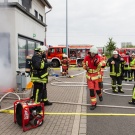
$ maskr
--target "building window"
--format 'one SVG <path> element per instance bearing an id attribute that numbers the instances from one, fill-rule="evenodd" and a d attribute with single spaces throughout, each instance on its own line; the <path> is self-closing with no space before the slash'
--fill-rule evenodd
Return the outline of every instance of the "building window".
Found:
<path id="1" fill-rule="evenodd" d="M 34 11 L 35 13 L 35 17 L 38 18 L 38 13 L 35 9 Z"/>
<path id="2" fill-rule="evenodd" d="M 27 9 L 25 10 L 30 11 L 31 6 L 32 4 L 31 5 L 32 1 L 33 0 L 22 0 L 22 5 Z"/>
<path id="3" fill-rule="evenodd" d="M 31 55 L 31 57 L 34 53 L 34 49 L 39 45 L 44 43 L 42 42 L 33 40 L 25 37 L 19 36 L 18 39 L 18 67 L 21 68 L 25 68 L 26 60 L 26 56 Z"/>
<path id="4" fill-rule="evenodd" d="M 39 20 L 43 22 L 43 16 L 39 14 Z"/>
<path id="5" fill-rule="evenodd" d="M 19 38 L 18 41 L 18 60 L 19 68 L 21 68 L 25 67 L 26 55 L 26 39 Z"/>
<path id="6" fill-rule="evenodd" d="M 35 44 L 35 42 L 33 41 L 28 41 L 28 55 L 31 56 L 34 54 Z"/>

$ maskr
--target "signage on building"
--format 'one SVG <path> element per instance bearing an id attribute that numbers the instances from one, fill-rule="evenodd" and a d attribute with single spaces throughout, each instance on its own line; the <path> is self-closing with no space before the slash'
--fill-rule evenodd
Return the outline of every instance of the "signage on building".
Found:
<path id="1" fill-rule="evenodd" d="M 33 34 L 33 38 L 36 37 L 36 34 Z"/>

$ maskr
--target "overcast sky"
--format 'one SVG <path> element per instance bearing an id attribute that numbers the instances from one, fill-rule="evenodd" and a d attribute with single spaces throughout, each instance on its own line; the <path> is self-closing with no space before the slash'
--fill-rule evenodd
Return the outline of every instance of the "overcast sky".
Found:
<path id="1" fill-rule="evenodd" d="M 131 42 L 135 45 L 135 0 L 68 0 L 68 25 L 69 35 L 68 40 L 69 44 L 90 44 L 98 46 L 104 46 L 107 42 L 109 37 L 112 37 L 115 42 L 116 42 L 118 47 L 120 47 L 122 41 L 123 42 Z M 66 44 L 66 0 L 48 0 L 52 6 L 53 8 L 51 12 L 47 14 L 47 26 L 48 24 L 47 33 L 47 44 L 51 45 Z"/>

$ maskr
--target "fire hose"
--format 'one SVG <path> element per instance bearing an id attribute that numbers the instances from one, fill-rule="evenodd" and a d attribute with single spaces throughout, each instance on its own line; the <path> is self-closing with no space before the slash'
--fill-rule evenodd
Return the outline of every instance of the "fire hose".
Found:
<path id="1" fill-rule="evenodd" d="M 60 77 L 55 77 L 55 80 L 58 82 L 51 82 L 51 85 L 54 86 L 67 87 L 71 86 L 72 87 L 77 87 L 75 86 L 80 87 L 87 87 L 87 83 L 85 82 L 65 82 L 60 80 L 59 78 L 65 78 L 70 76 L 59 76 Z M 115 108 L 130 109 L 135 109 L 135 107 L 122 106 L 108 105 L 96 105 L 100 107 Z M 77 105 L 86 106 L 90 106 L 90 104 L 77 103 L 71 102 L 66 102 L 52 101 L 53 103 L 62 104 Z M 1 107 L 1 103 L 4 98 L 9 94 L 13 94 L 13 95 L 17 96 L 18 100 L 19 100 L 21 99 L 19 95 L 19 94 L 23 94 L 24 93 L 20 93 L 8 92 L 10 93 L 6 93 L 0 100 L 0 105 Z M 80 75 L 86 73 L 86 71 L 84 71 L 82 72 L 74 75 L 70 75 L 73 77 L 79 76 Z M 5 111 L 3 110 L 7 110 L 13 108 L 13 106 L 8 107 L 3 109 L 0 108 L 0 112 Z M 109 85 L 111 84 L 105 83 L 103 84 Z M 27 94 L 26 92 L 24 95 Z"/>

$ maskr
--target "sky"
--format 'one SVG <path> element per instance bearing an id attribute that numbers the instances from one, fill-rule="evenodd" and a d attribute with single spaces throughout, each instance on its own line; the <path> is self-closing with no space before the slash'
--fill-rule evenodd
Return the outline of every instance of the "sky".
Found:
<path id="1" fill-rule="evenodd" d="M 100 47 L 104 46 L 108 42 L 108 38 L 113 38 L 113 41 L 116 42 L 117 47 L 121 47 L 121 42 L 133 42 L 131 43 L 135 45 L 135 0 L 68 0 L 68 44 L 91 44 Z M 48 0 L 52 6 L 53 7 L 52 11 L 47 14 L 47 44 L 50 45 L 55 45 L 66 44 L 66 0 Z"/>

